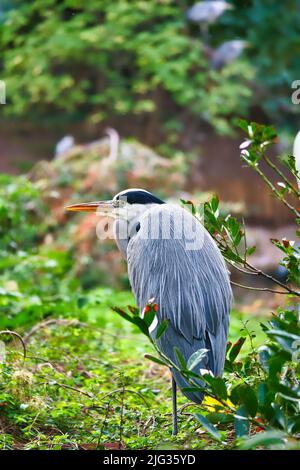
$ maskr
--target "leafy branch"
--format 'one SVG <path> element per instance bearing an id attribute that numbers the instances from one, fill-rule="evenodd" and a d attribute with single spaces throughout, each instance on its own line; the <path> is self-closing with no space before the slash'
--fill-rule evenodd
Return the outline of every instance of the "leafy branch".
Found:
<path id="1" fill-rule="evenodd" d="M 255 251 L 256 247 L 248 247 L 247 242 L 245 226 L 234 217 L 230 215 L 224 216 L 220 210 L 218 197 L 214 195 L 211 200 L 204 203 L 204 224 L 214 239 L 227 262 L 235 269 L 245 274 L 263 277 L 279 286 L 281 290 L 264 287 L 252 287 L 231 281 L 233 285 L 252 290 L 265 291 L 282 294 L 289 294 L 299 297 L 300 291 L 289 285 L 284 283 L 250 263 L 248 259 Z M 244 162 L 258 173 L 278 200 L 288 207 L 296 218 L 296 222 L 300 225 L 299 210 L 286 199 L 286 194 L 293 196 L 299 202 L 300 194 L 278 166 L 270 160 L 265 151 L 276 141 L 277 137 L 273 128 L 269 126 L 264 126 L 254 123 L 249 124 L 245 121 L 241 121 L 240 125 L 243 130 L 247 132 L 247 138 L 241 145 L 241 157 Z M 271 239 L 273 244 L 285 254 L 281 264 L 288 270 L 288 281 L 300 287 L 300 247 L 292 241 Z M 281 189 L 277 189 L 259 166 L 262 160 L 283 180 L 278 183 Z M 292 177 L 299 178 L 294 157 L 290 156 L 281 162 L 290 172 Z M 195 208 L 193 202 L 182 200 L 183 204 L 189 206 L 193 215 L 201 221 L 201 212 Z"/>
<path id="2" fill-rule="evenodd" d="M 294 375 L 288 371 L 294 371 L 293 364 L 299 355 L 295 344 L 300 344 L 300 340 L 297 314 L 296 310 L 284 311 L 274 316 L 267 326 L 261 325 L 269 341 L 265 345 L 256 350 L 253 344 L 251 331 L 244 325 L 245 330 L 251 341 L 251 352 L 242 362 L 237 359 L 246 340 L 243 336 L 234 344 L 228 343 L 225 365 L 226 378 L 215 377 L 208 370 L 206 374 L 196 372 L 201 362 L 208 351 L 203 349 L 198 350 L 186 361 L 178 348 L 174 346 L 176 361 L 171 359 L 161 352 L 157 342 L 167 330 L 169 323 L 165 320 L 158 324 L 151 336 L 148 329 L 154 321 L 158 307 L 153 298 L 144 308 L 141 316 L 138 316 L 138 309 L 130 306 L 125 309 L 116 308 L 112 309 L 126 319 L 137 326 L 142 333 L 150 340 L 158 356 L 146 354 L 146 358 L 158 364 L 177 371 L 185 378 L 189 385 L 184 391 L 193 391 L 199 393 L 204 393 L 212 405 L 207 406 L 211 411 L 192 414 L 215 440 L 221 441 L 222 437 L 215 425 L 216 419 L 234 423 L 235 433 L 241 448 L 246 445 L 251 426 L 254 432 L 264 431 L 260 440 L 260 445 L 268 445 L 269 434 L 274 428 L 284 436 L 290 435 L 298 432 L 299 424 L 297 408 L 300 397 L 300 386 Z M 256 447 L 255 438 L 250 447 Z M 281 420 L 284 412 L 285 419 Z"/>
<path id="3" fill-rule="evenodd" d="M 241 155 L 241 159 L 251 168 L 256 171 L 265 183 L 271 190 L 274 196 L 286 206 L 293 214 L 296 218 L 300 218 L 300 214 L 296 207 L 288 201 L 285 196 L 287 192 L 296 197 L 297 201 L 299 202 L 300 195 L 299 191 L 295 188 L 285 176 L 278 166 L 270 160 L 266 153 L 269 147 L 276 143 L 278 139 L 275 131 L 273 127 L 258 124 L 254 122 L 249 123 L 241 119 L 240 124 L 241 129 L 245 131 L 247 135 L 246 140 L 240 145 Z M 278 190 L 262 169 L 259 167 L 262 160 L 283 180 L 277 183 L 282 189 Z M 292 164 L 293 157 L 290 157 L 288 167 L 292 174 L 297 177 L 297 173 L 295 164 Z"/>
<path id="4" fill-rule="evenodd" d="M 216 242 L 222 254 L 228 263 L 234 268 L 244 274 L 260 276 L 264 277 L 281 287 L 282 291 L 268 288 L 252 287 L 238 284 L 239 287 L 254 290 L 267 291 L 282 294 L 291 294 L 296 296 L 300 296 L 300 292 L 289 286 L 283 283 L 271 275 L 255 267 L 248 261 L 248 257 L 255 253 L 256 247 L 247 247 L 246 231 L 237 219 L 230 215 L 225 216 L 220 212 L 218 196 L 214 195 L 211 200 L 204 203 L 204 224 Z M 299 248 L 295 247 L 288 241 L 285 240 L 281 243 L 277 240 L 272 242 L 277 244 L 284 251 L 286 255 L 283 261 L 286 266 L 290 268 L 289 279 L 295 281 L 298 279 L 300 266 L 298 253 L 300 254 Z M 201 217 L 192 202 L 182 200 L 183 204 L 192 207 L 192 213 L 201 221 Z M 232 280 L 232 284 L 236 284 Z"/>

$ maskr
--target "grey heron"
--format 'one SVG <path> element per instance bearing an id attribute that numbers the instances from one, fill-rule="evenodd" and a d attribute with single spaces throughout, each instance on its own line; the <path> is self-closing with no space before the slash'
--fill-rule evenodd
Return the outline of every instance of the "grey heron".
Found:
<path id="1" fill-rule="evenodd" d="M 188 9 L 186 15 L 188 20 L 197 23 L 204 23 L 211 24 L 215 22 L 226 10 L 234 8 L 232 7 L 234 6 L 223 0 L 207 0 L 198 2 Z"/>
<path id="2" fill-rule="evenodd" d="M 234 40 L 227 41 L 222 44 L 216 49 L 212 53 L 211 64 L 214 69 L 219 69 L 228 64 L 232 62 L 239 57 L 247 46 L 247 42 L 243 40 L 236 39 Z"/>
<path id="3" fill-rule="evenodd" d="M 71 135 L 67 135 L 57 142 L 55 149 L 55 159 L 56 159 L 60 158 L 63 154 L 75 146 L 75 140 L 73 136 Z"/>
<path id="4" fill-rule="evenodd" d="M 216 22 L 217 20 L 225 11 L 233 8 L 233 5 L 229 4 L 224 0 L 204 0 L 196 3 L 187 10 L 186 15 L 187 19 L 191 22 L 198 24 L 204 41 L 204 43 L 208 43 L 208 26 Z"/>
<path id="5" fill-rule="evenodd" d="M 228 273 L 224 260 L 213 239 L 200 222 L 187 210 L 179 206 L 167 203 L 146 190 L 140 189 L 129 189 L 116 194 L 111 201 L 101 201 L 71 205 L 66 208 L 72 211 L 92 211 L 113 217 L 114 237 L 119 249 L 127 261 L 129 279 L 138 307 L 142 310 L 153 297 L 158 305 L 157 316 L 158 323 L 167 318 L 169 322 L 168 328 L 158 341 L 159 350 L 174 363 L 180 366 L 174 348 L 179 348 L 186 362 L 195 351 L 206 349 L 207 353 L 194 369 L 198 374 L 201 369 L 220 377 L 223 372 L 226 350 L 232 294 Z M 177 433 L 176 388 L 178 386 L 187 398 L 198 404 L 203 401 L 203 392 L 184 390 L 190 386 L 178 370 L 172 370 L 173 434 Z M 149 329 L 152 338 L 156 337 L 156 325 L 152 324 Z"/>

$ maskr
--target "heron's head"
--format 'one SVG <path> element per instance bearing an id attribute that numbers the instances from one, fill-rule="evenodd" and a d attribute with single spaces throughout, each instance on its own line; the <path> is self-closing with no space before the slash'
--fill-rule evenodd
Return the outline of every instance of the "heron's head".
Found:
<path id="1" fill-rule="evenodd" d="M 122 191 L 115 195 L 112 200 L 104 201 L 99 201 L 76 204 L 71 205 L 66 207 L 66 210 L 71 211 L 77 211 L 94 212 L 100 215 L 116 218 L 116 219 L 120 218 L 128 220 L 129 222 L 154 205 L 164 204 L 164 202 L 153 194 L 143 189 L 134 188 Z"/>

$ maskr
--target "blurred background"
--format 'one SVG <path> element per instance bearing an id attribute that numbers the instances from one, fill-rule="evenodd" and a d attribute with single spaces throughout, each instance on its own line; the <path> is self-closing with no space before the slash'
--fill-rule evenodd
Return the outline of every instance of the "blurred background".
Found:
<path id="1" fill-rule="evenodd" d="M 92 287 L 100 282 L 105 285 L 128 287 L 125 269 L 113 243 L 100 244 L 95 237 L 96 217 L 79 215 L 77 219 L 65 214 L 64 206 L 71 202 L 104 198 L 128 187 L 144 187 L 165 198 L 184 198 L 204 202 L 212 192 L 218 194 L 224 211 L 245 218 L 248 228 L 249 245 L 258 244 L 253 263 L 269 272 L 276 273 L 281 253 L 269 242 L 269 238 L 289 237 L 294 230 L 289 213 L 270 196 L 269 192 L 254 172 L 242 165 L 239 156 L 239 147 L 242 137 L 238 129 L 238 119 L 243 118 L 277 126 L 280 138 L 273 155 L 292 152 L 292 141 L 300 126 L 300 106 L 292 102 L 293 82 L 300 78 L 300 2 L 296 0 L 282 2 L 251 0 L 205 1 L 196 3 L 192 0 L 60 0 L 0 0 L 0 78 L 6 86 L 6 104 L 0 105 L 0 172 L 12 175 L 27 174 L 27 179 L 14 182 L 16 192 L 22 192 L 29 180 L 37 191 L 36 199 L 44 205 L 42 209 L 30 199 L 30 209 L 43 227 L 36 235 L 41 245 L 61 250 L 68 249 L 76 251 L 76 272 L 84 287 Z M 2 177 L 3 196 L 7 193 L 8 177 Z"/>
<path id="2" fill-rule="evenodd" d="M 272 196 L 267 186 L 240 156 L 242 141 L 244 153 L 250 149 L 239 126 L 240 119 L 276 126 L 278 138 L 266 155 L 286 172 L 277 157 L 291 155 L 295 136 L 300 128 L 300 0 L 201 0 L 0 0 L 0 449 L 214 449 L 235 446 L 234 425 L 237 437 L 248 434 L 248 420 L 238 422 L 235 417 L 255 416 L 258 402 L 260 410 L 250 428 L 253 434 L 270 428 L 272 447 L 278 430 L 278 448 L 293 448 L 299 433 L 299 410 L 296 405 L 297 370 L 289 364 L 297 335 L 295 299 L 277 293 L 282 288 L 259 274 L 249 276 L 229 265 L 234 286 L 234 301 L 231 311 L 228 356 L 230 397 L 239 396 L 233 416 L 213 400 L 202 406 L 217 411 L 208 426 L 216 425 L 222 434 L 217 443 L 192 416 L 184 397 L 179 394 L 180 432 L 178 439 L 171 436 L 171 395 L 168 369 L 143 357 L 147 353 L 153 355 L 153 347 L 134 325 L 120 317 L 111 307 L 125 308 L 135 302 L 129 286 L 126 263 L 122 260 L 113 240 L 98 240 L 96 233 L 97 217 L 91 213 L 66 213 L 65 205 L 108 198 L 128 187 L 146 188 L 165 200 L 180 203 L 180 199 L 192 201 L 197 205 L 218 198 L 221 218 L 230 214 L 245 224 L 251 264 L 284 283 L 288 275 L 281 257 L 297 281 L 297 251 L 293 249 L 296 209 L 289 211 Z M 259 166 L 282 196 L 295 199 L 271 168 L 263 166 Z M 277 309 L 282 315 L 271 326 L 280 332 L 276 343 L 265 334 L 266 323 Z M 232 232 L 236 241 L 242 235 L 238 225 L 230 217 Z M 255 151 L 273 135 L 267 128 Z M 243 289 L 236 283 L 262 289 L 273 288 L 273 292 Z M 295 173 L 284 174 L 296 187 Z M 244 236 L 237 249 L 244 251 Z M 223 386 L 217 387 L 224 402 Z"/>

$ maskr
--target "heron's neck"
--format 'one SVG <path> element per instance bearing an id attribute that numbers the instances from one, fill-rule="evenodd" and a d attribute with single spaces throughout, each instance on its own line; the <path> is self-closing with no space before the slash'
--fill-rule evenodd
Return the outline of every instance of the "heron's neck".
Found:
<path id="1" fill-rule="evenodd" d="M 158 204 L 153 203 L 151 204 L 134 204 L 128 205 L 122 209 L 120 209 L 119 217 L 115 219 L 114 228 L 114 234 L 115 240 L 119 249 L 126 259 L 127 253 L 127 246 L 129 242 L 138 232 L 138 227 L 140 223 L 141 216 L 147 211 Z"/>

